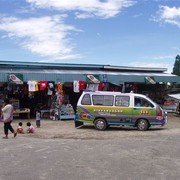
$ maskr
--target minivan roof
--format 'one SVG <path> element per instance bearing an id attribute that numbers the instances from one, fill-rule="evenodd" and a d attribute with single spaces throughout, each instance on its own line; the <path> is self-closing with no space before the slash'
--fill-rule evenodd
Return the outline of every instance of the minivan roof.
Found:
<path id="1" fill-rule="evenodd" d="M 134 95 L 145 97 L 145 95 L 133 93 L 134 92 L 129 93 L 125 93 L 110 91 L 83 91 L 84 94 L 91 94 L 95 95 L 93 94 L 99 95 L 97 94 L 108 95 L 130 95 L 133 96 L 131 95 L 136 96 Z"/>

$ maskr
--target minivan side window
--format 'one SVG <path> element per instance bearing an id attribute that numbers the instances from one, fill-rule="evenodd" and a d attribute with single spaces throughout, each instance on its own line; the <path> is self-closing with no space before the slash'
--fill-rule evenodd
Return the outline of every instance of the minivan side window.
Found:
<path id="1" fill-rule="evenodd" d="M 84 105 L 91 105 L 91 99 L 89 94 L 85 94 L 82 99 L 81 104 Z"/>
<path id="2" fill-rule="evenodd" d="M 115 99 L 115 106 L 121 106 L 128 107 L 130 103 L 130 97 L 128 96 L 116 96 Z"/>
<path id="3" fill-rule="evenodd" d="M 93 105 L 108 106 L 113 106 L 114 96 L 110 95 L 93 95 L 92 97 Z"/>
<path id="4" fill-rule="evenodd" d="M 154 107 L 154 105 L 146 99 L 145 99 L 141 97 L 135 97 L 134 102 L 134 106 L 137 107 Z"/>

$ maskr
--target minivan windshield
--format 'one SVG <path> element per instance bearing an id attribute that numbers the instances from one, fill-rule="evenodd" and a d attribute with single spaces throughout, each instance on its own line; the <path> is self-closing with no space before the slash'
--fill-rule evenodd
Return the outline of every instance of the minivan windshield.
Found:
<path id="1" fill-rule="evenodd" d="M 85 94 L 82 99 L 81 104 L 84 105 L 91 105 L 91 99 L 89 94 Z"/>
<path id="2" fill-rule="evenodd" d="M 142 97 L 139 97 L 135 96 L 134 101 L 134 106 L 137 107 L 152 107 L 153 109 L 154 106 L 150 101 Z"/>

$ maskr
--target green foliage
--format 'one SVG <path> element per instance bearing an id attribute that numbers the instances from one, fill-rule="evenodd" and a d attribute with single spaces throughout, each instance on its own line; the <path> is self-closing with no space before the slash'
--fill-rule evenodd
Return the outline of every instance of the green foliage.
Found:
<path id="1" fill-rule="evenodd" d="M 180 55 L 177 55 L 175 61 L 173 69 L 173 74 L 180 76 Z"/>

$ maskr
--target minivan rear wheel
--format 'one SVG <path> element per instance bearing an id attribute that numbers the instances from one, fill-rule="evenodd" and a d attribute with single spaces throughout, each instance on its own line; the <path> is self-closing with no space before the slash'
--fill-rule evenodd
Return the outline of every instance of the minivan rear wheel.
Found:
<path id="1" fill-rule="evenodd" d="M 97 130 L 101 130 L 102 131 L 106 129 L 107 128 L 107 124 L 105 120 L 103 119 L 99 119 L 101 118 L 97 119 L 94 121 L 94 125 Z"/>
<path id="2" fill-rule="evenodd" d="M 143 119 L 139 119 L 137 123 L 137 129 L 140 131 L 145 131 L 149 128 L 149 124 L 147 120 Z"/>

